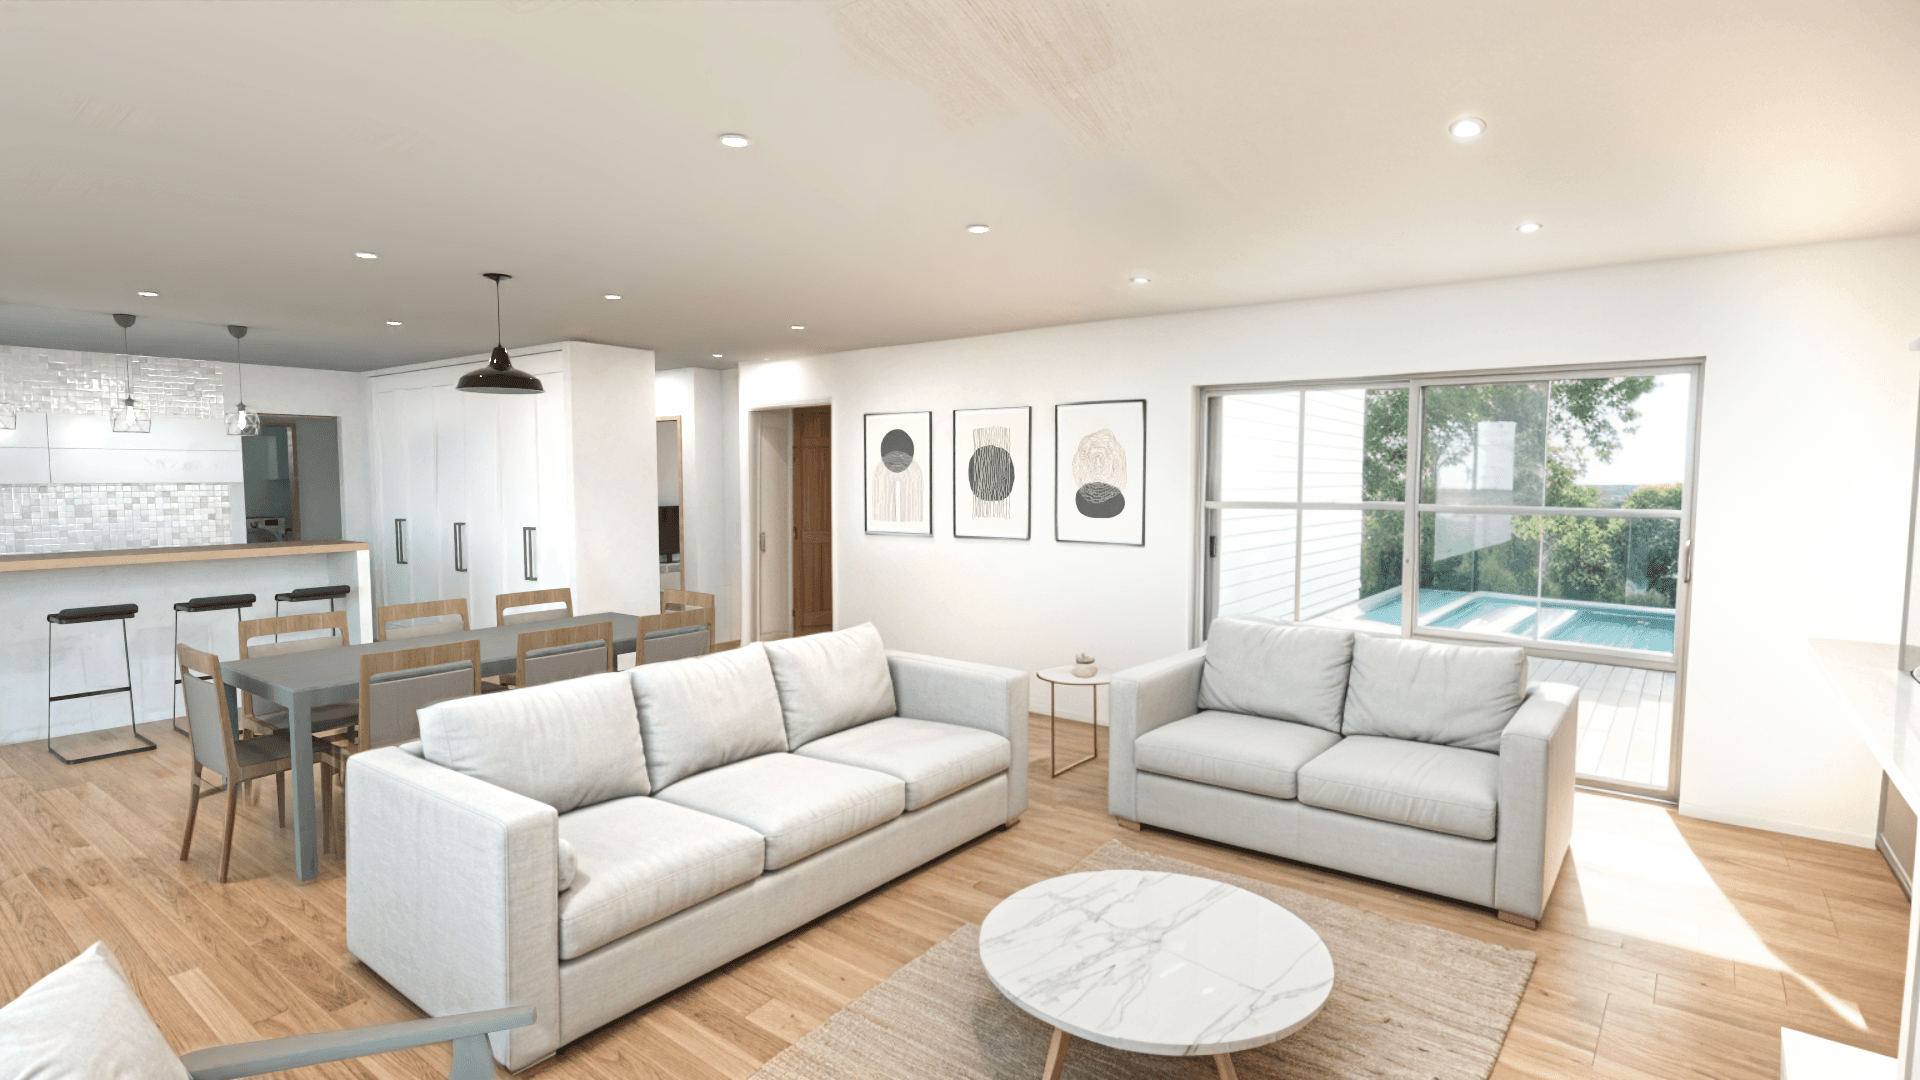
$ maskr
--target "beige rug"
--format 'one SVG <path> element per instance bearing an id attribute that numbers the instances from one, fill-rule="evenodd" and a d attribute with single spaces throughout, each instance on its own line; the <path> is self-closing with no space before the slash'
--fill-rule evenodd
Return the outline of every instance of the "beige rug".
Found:
<path id="1" fill-rule="evenodd" d="M 1102 846 L 1073 870 L 1139 869 L 1177 872 L 1228 882 L 1278 902 L 1311 925 L 1327 944 L 1336 966 L 1335 989 L 1321 1014 L 1304 1029 L 1274 1045 L 1234 1054 L 1236 1069 L 1244 1080 L 1383 1078 L 1394 1080 L 1484 1080 L 1489 1076 L 1536 960 L 1534 954 L 1485 943 L 1452 932 L 1404 922 L 1331 900 L 1135 850 L 1115 841 Z M 965 925 L 767 1063 L 753 1080 L 1039 1080 L 1051 1029 L 1009 1004 L 990 983 L 978 958 L 978 926 Z M 1210 1058 L 1166 1058 L 1116 1051 L 1077 1039 L 1068 1051 L 1063 1080 L 1212 1080 L 1218 1075 Z"/>

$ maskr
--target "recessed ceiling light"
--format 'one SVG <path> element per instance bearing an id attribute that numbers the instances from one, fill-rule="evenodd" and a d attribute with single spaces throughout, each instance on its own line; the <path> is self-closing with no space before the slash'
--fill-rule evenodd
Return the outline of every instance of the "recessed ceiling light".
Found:
<path id="1" fill-rule="evenodd" d="M 138 296 L 151 298 L 160 296 L 157 292 L 144 290 L 139 290 L 137 294 Z"/>
<path id="2" fill-rule="evenodd" d="M 400 326 L 404 324 L 400 321 L 394 320 L 387 320 L 385 325 L 392 326 Z"/>
<path id="3" fill-rule="evenodd" d="M 377 259 L 379 256 L 375 253 L 367 251 L 356 251 L 354 254 L 356 258 L 367 260 Z"/>
<path id="4" fill-rule="evenodd" d="M 1141 286 L 1151 283 L 1149 278 L 1137 276 L 1130 279 L 1130 284 L 1137 286 Z"/>
<path id="5" fill-rule="evenodd" d="M 719 140 L 722 145 L 731 148 L 743 148 L 749 145 L 751 140 L 743 134 L 729 133 L 720 135 Z"/>
<path id="6" fill-rule="evenodd" d="M 1485 132 L 1487 125 L 1483 119 L 1473 116 L 1464 116 L 1451 121 L 1447 129 L 1449 134 L 1457 140 L 1468 141 L 1478 138 Z"/>
<path id="7" fill-rule="evenodd" d="M 1537 233 L 1544 227 L 1542 223 L 1535 221 L 1524 221 L 1517 226 L 1517 231 L 1526 234 Z"/>
<path id="8" fill-rule="evenodd" d="M 990 231 L 990 227 L 985 224 L 972 224 L 967 227 L 967 232 L 973 234 L 984 234 Z"/>
<path id="9" fill-rule="evenodd" d="M 806 329 L 804 325 L 795 324 L 790 326 L 790 330 L 794 330 L 797 331 Z"/>
<path id="10" fill-rule="evenodd" d="M 623 299 L 622 295 L 618 294 L 605 294 L 603 298 L 609 301 L 617 301 Z"/>
<path id="11" fill-rule="evenodd" d="M 714 353 L 716 354 L 711 354 L 712 358 L 723 358 L 723 354 Z"/>

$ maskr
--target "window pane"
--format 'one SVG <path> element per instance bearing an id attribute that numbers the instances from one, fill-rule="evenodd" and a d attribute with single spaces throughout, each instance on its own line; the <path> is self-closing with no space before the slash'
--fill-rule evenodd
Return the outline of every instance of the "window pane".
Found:
<path id="1" fill-rule="evenodd" d="M 1304 510 L 1301 543 L 1300 619 L 1339 623 L 1358 620 L 1399 626 L 1397 597 L 1401 583 L 1400 562 L 1404 544 L 1403 517 L 1398 511 L 1360 511 Z"/>
<path id="2" fill-rule="evenodd" d="M 1216 614 L 1224 616 L 1258 616 L 1294 620 L 1297 511 L 1291 510 L 1220 510 L 1217 566 L 1218 598 Z"/>
<path id="3" fill-rule="evenodd" d="M 1684 477 L 1691 412 L 1691 375 L 1670 375 L 1554 381 L 1551 386 L 1552 414 L 1548 444 L 1548 505 L 1605 507 L 1665 505 L 1658 495 L 1640 495 L 1643 489 L 1673 486 L 1672 509 L 1679 509 L 1677 490 Z"/>
<path id="4" fill-rule="evenodd" d="M 1546 381 L 1433 387 L 1424 390 L 1422 500 L 1446 504 L 1535 506 L 1544 505 L 1549 394 Z"/>
<path id="5" fill-rule="evenodd" d="M 1294 501 L 1298 495 L 1300 393 L 1288 392 L 1224 395 L 1220 400 L 1221 431 L 1218 498 L 1224 501 Z"/>
<path id="6" fill-rule="evenodd" d="M 1344 388 L 1305 392 L 1305 435 L 1302 501 L 1315 502 L 1376 501 L 1399 502 L 1404 500 L 1408 389 L 1373 390 Z"/>

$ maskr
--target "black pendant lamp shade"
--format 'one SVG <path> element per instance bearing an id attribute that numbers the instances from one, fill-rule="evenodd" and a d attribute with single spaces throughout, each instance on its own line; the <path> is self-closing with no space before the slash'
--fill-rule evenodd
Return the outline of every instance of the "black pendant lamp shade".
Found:
<path id="1" fill-rule="evenodd" d="M 503 339 L 500 330 L 500 303 L 499 286 L 501 281 L 510 279 L 511 275 L 500 273 L 486 273 L 481 275 L 494 281 L 496 288 L 496 345 L 492 351 L 489 364 L 462 375 L 456 386 L 459 390 L 482 393 L 513 394 L 541 393 L 544 389 L 539 379 L 512 366 L 510 358 L 502 343 Z"/>

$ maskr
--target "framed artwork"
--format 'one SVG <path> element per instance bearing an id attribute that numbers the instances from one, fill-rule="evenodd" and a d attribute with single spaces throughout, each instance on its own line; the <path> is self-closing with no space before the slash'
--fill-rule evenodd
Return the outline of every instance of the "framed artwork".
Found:
<path id="1" fill-rule="evenodd" d="M 1146 400 L 1133 399 L 1056 405 L 1056 457 L 1055 514 L 1056 538 L 1061 541 L 1137 545 L 1144 545 Z"/>
<path id="2" fill-rule="evenodd" d="M 931 411 L 864 414 L 865 531 L 869 533 L 931 536 Z"/>
<path id="3" fill-rule="evenodd" d="M 1031 500 L 1031 407 L 958 410 L 953 411 L 953 536 L 1030 540 Z"/>

